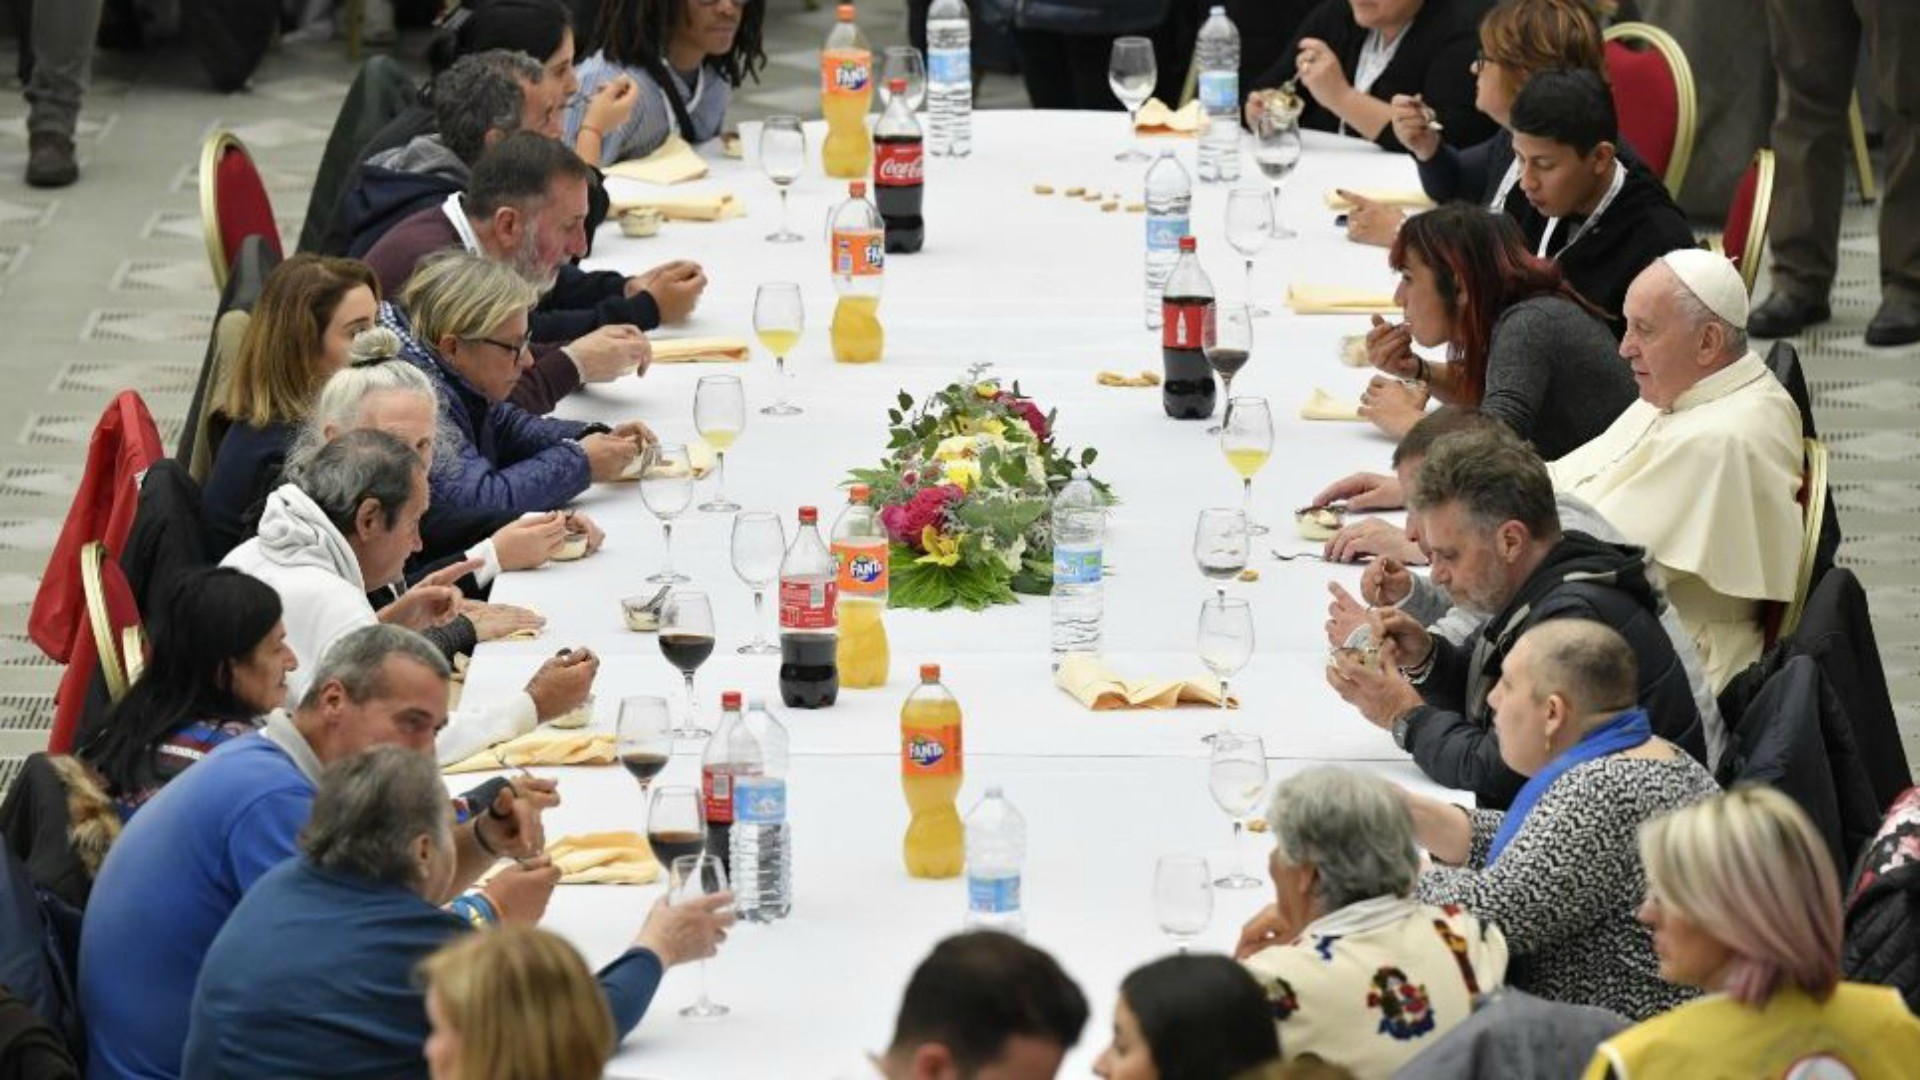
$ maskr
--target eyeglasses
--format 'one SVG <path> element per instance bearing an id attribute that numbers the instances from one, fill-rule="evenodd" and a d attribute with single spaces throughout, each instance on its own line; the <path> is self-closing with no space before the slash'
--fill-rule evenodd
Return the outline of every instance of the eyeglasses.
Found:
<path id="1" fill-rule="evenodd" d="M 518 343 L 506 342 L 488 336 L 478 336 L 466 338 L 466 340 L 490 345 L 508 352 L 517 358 L 521 354 L 530 348 L 532 334 L 530 330 Z"/>

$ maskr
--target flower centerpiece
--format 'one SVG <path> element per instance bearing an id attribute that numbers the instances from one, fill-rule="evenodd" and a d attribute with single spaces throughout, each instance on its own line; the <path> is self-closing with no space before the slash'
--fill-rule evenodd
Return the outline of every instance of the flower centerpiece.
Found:
<path id="1" fill-rule="evenodd" d="M 958 606 L 973 610 L 1017 601 L 1017 594 L 1048 595 L 1052 584 L 1051 500 L 1076 467 L 1091 466 L 1098 453 L 1090 448 L 1075 453 L 1054 441 L 1055 414 L 1022 395 L 1017 381 L 1009 390 L 982 375 L 987 365 L 975 365 L 964 380 L 946 386 L 919 402 L 903 390 L 888 414 L 890 425 L 886 457 L 878 467 L 851 470 L 852 481 L 869 485 L 871 502 L 890 541 L 890 606 L 934 610 Z"/>

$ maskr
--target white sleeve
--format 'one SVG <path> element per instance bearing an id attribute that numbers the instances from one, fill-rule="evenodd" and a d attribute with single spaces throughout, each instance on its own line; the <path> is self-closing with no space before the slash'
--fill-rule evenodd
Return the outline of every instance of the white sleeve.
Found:
<path id="1" fill-rule="evenodd" d="M 457 710 L 450 715 L 447 724 L 436 736 L 436 757 L 441 765 L 452 765 L 492 746 L 532 731 L 538 722 L 535 706 L 531 696 L 521 691 L 504 700 L 482 708 L 468 708 Z"/>
<path id="2" fill-rule="evenodd" d="M 493 540 L 489 537 L 465 551 L 466 560 L 481 559 L 485 565 L 473 572 L 476 580 L 481 587 L 487 587 L 502 572 Z"/>

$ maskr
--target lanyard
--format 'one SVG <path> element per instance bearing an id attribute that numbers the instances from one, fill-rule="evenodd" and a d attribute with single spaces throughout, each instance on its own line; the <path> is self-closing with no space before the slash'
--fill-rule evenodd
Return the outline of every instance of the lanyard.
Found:
<path id="1" fill-rule="evenodd" d="M 465 250 L 472 254 L 485 254 L 478 241 L 464 210 L 462 193 L 456 192 L 449 195 L 442 205 L 443 213 L 453 225 Z"/>
<path id="2" fill-rule="evenodd" d="M 695 70 L 694 83 L 690 98 L 685 101 L 683 107 L 690 119 L 704 92 L 706 63 L 702 62 Z M 690 133 L 681 131 L 679 120 L 670 104 L 668 111 L 667 120 L 670 132 L 692 141 Z M 668 79 L 677 84 L 680 78 L 678 72 L 673 70 L 672 65 L 663 63 L 662 66 L 666 73 Z M 677 86 L 662 87 L 664 92 L 677 96 Z"/>
<path id="3" fill-rule="evenodd" d="M 1520 179 L 1520 164 L 1517 158 L 1510 163 L 1496 192 L 1487 209 L 1497 212 L 1504 211 L 1508 197 Z"/>
<path id="4" fill-rule="evenodd" d="M 1626 169 L 1617 159 L 1613 165 L 1614 171 L 1608 190 L 1594 210 L 1580 225 L 1556 258 L 1563 256 L 1598 220 L 1623 189 L 1626 177 Z M 1542 235 L 1536 255 L 1547 259 L 1551 239 L 1561 219 L 1556 217 L 1549 219 Z"/>

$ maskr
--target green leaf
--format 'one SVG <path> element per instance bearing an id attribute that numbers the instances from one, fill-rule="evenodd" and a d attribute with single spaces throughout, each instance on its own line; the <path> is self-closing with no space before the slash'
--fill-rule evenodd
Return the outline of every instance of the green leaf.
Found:
<path id="1" fill-rule="evenodd" d="M 1080 457 L 1080 463 L 1083 467 L 1091 465 L 1097 457 L 1098 453 L 1095 448 L 1089 447 L 1083 450 Z"/>

